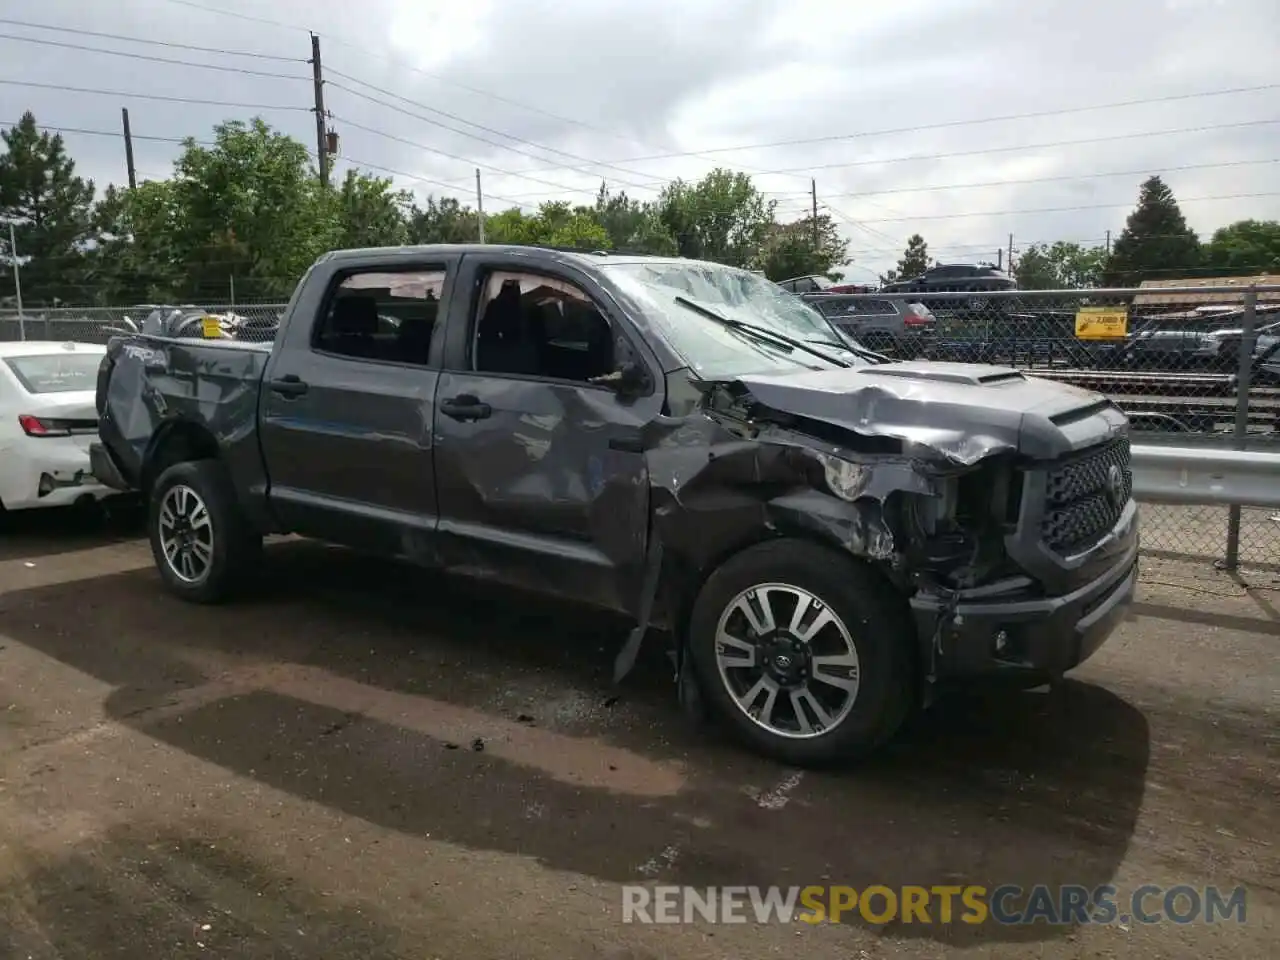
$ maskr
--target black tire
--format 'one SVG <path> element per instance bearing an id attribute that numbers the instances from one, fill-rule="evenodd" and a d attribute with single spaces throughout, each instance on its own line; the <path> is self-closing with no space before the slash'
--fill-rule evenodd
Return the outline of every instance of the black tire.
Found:
<path id="1" fill-rule="evenodd" d="M 239 508 L 232 483 L 224 465 L 216 460 L 199 460 L 179 463 L 169 467 L 158 477 L 150 492 L 147 525 L 154 560 L 167 589 L 180 598 L 194 603 L 213 604 L 229 598 L 252 579 L 261 558 L 262 538 L 250 525 Z M 202 575 L 185 580 L 166 556 L 161 520 L 162 511 L 171 492 L 181 487 L 194 493 L 207 510 L 211 556 Z"/>
<path id="2" fill-rule="evenodd" d="M 688 632 L 689 650 L 707 701 L 740 738 L 757 751 L 794 766 L 820 766 L 865 755 L 885 743 L 903 725 L 913 702 L 912 667 L 915 636 L 904 602 L 898 600 L 888 582 L 873 568 L 833 549 L 803 540 L 781 539 L 754 545 L 729 559 L 707 579 L 693 607 Z M 761 584 L 783 584 L 804 590 L 825 605 L 846 627 L 856 651 L 860 675 L 852 706 L 830 729 L 803 738 L 770 731 L 748 716 L 729 689 L 717 663 L 717 630 L 721 616 L 744 591 Z"/>

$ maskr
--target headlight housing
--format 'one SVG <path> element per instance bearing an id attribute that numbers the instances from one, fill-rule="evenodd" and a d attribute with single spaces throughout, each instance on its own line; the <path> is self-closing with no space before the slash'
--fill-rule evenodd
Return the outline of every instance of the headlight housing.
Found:
<path id="1" fill-rule="evenodd" d="M 823 467 L 824 479 L 828 489 L 836 496 L 851 502 L 857 500 L 866 489 L 871 469 L 864 465 L 854 463 L 823 453 L 819 453 L 819 459 Z"/>

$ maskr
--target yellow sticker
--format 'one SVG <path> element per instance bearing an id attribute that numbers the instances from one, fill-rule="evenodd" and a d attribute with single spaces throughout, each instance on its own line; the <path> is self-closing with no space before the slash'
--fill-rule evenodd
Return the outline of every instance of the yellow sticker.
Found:
<path id="1" fill-rule="evenodd" d="M 219 339 L 223 337 L 221 325 L 219 318 L 212 316 L 207 316 L 202 319 L 202 334 L 205 339 Z"/>
<path id="2" fill-rule="evenodd" d="M 1128 319 L 1127 309 L 1123 307 L 1080 307 L 1076 314 L 1075 321 L 1075 336 L 1081 339 L 1112 339 L 1123 338 L 1127 335 Z"/>

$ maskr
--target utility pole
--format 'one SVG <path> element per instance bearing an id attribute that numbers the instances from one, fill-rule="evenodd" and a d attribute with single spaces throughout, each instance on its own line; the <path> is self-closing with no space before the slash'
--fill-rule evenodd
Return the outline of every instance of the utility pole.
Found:
<path id="1" fill-rule="evenodd" d="M 13 220 L 11 218 L 8 222 L 9 234 L 9 253 L 11 258 L 19 323 L 20 340 L 26 342 L 25 326 L 20 279 L 20 272 Z"/>
<path id="2" fill-rule="evenodd" d="M 1105 246 L 1105 251 L 1107 256 L 1109 257 L 1111 252 L 1111 232 L 1109 229 L 1106 231 Z"/>
<path id="3" fill-rule="evenodd" d="M 122 108 L 122 114 L 123 132 L 125 147 L 128 183 L 130 190 L 136 189 L 136 174 L 129 116 L 128 108 Z"/>
<path id="4" fill-rule="evenodd" d="M 1003 249 L 997 249 L 997 269 L 1003 269 Z"/>
<path id="5" fill-rule="evenodd" d="M 312 33 L 311 39 L 313 78 L 314 108 L 316 127 L 318 167 L 321 184 L 326 188 L 329 184 L 329 156 L 326 132 L 326 115 L 323 96 L 323 78 L 319 35 Z"/>
<path id="6" fill-rule="evenodd" d="M 476 189 L 479 235 L 479 243 L 485 244 L 485 220 L 481 182 L 481 171 L 477 167 L 475 172 L 476 180 Z"/>
<path id="7" fill-rule="evenodd" d="M 1011 274 L 1014 267 L 1014 236 L 1010 232 L 1008 240 L 1008 269 Z"/>
<path id="8" fill-rule="evenodd" d="M 819 245 L 819 230 L 817 214 L 816 179 L 811 178 L 812 221 L 812 237 L 813 247 L 816 255 Z"/>

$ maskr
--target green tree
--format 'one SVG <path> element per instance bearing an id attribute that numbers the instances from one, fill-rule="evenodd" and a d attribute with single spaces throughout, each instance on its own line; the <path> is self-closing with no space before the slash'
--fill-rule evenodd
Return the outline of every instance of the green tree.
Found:
<path id="1" fill-rule="evenodd" d="M 1280 272 L 1280 221 L 1262 221 L 1250 219 L 1237 222 L 1218 229 L 1204 248 L 1204 265 L 1207 273 L 1218 276 L 1236 275 L 1246 276 Z"/>
<path id="2" fill-rule="evenodd" d="M 478 238 L 478 218 L 475 210 L 453 198 L 442 198 L 438 200 L 429 196 L 424 207 L 411 207 L 408 217 L 408 242 L 416 244 L 461 243 L 477 242 Z"/>
<path id="3" fill-rule="evenodd" d="M 922 274 L 929 268 L 931 263 L 928 253 L 927 243 L 920 234 L 913 234 L 908 240 L 903 254 L 898 263 L 896 268 L 881 276 L 881 281 L 887 283 L 899 280 L 910 280 Z"/>
<path id="4" fill-rule="evenodd" d="M 304 145 L 256 118 L 250 122 L 232 121 L 215 126 L 215 145 L 205 148 L 188 139 L 175 167 L 173 203 L 175 207 L 173 247 L 180 263 L 186 264 L 186 289 L 193 297 L 226 290 L 230 277 L 249 281 L 256 295 L 287 296 L 301 275 L 320 254 L 339 245 L 344 231 L 339 205 L 321 187 Z"/>
<path id="5" fill-rule="evenodd" d="M 0 158 L 0 220 L 13 220 L 17 251 L 23 263 L 21 274 L 25 304 L 46 304 L 78 298 L 82 293 L 85 243 L 90 239 L 92 201 L 95 193 L 94 184 L 75 175 L 75 164 L 67 154 L 62 136 L 41 131 L 32 112 L 26 111 L 16 125 L 1 133 L 6 151 Z M 14 291 L 8 270 L 0 280 L 0 296 L 11 296 Z M 7 259 L 11 254 L 8 249 L 8 229 L 0 229 Z"/>
<path id="6" fill-rule="evenodd" d="M 92 212 L 92 248 L 86 256 L 86 281 L 92 293 L 86 300 L 103 305 L 164 301 L 173 299 L 184 286 L 185 269 L 173 245 L 173 238 L 179 234 L 178 219 L 180 212 L 174 204 L 173 181 L 145 181 L 132 190 L 120 189 L 110 184 Z"/>
<path id="7" fill-rule="evenodd" d="M 757 267 L 764 246 L 774 226 L 774 202 L 765 200 L 746 174 L 718 168 L 693 185 L 678 180 L 665 187 L 656 204 L 658 217 L 675 242 L 679 256 L 711 260 L 739 267 Z"/>
<path id="8" fill-rule="evenodd" d="M 1172 192 L 1159 176 L 1152 176 L 1141 185 L 1137 207 L 1129 216 L 1124 229 L 1117 239 L 1107 264 L 1103 281 L 1106 286 L 1137 287 L 1144 279 L 1174 277 L 1181 273 L 1195 275 L 1204 260 L 1197 235 L 1189 228 Z"/>
<path id="9" fill-rule="evenodd" d="M 633 252 L 669 256 L 677 254 L 677 246 L 674 238 L 664 224 L 656 207 L 630 198 L 625 192 L 611 194 L 606 185 L 602 183 L 593 212 L 595 220 L 608 234 L 611 248 L 628 250 Z"/>
<path id="10" fill-rule="evenodd" d="M 569 247 L 579 249 L 608 249 L 611 245 L 609 234 L 596 220 L 592 209 L 580 206 L 575 207 L 566 202 L 554 202 L 541 205 L 535 215 L 526 215 L 516 207 L 486 217 L 486 239 L 490 242 L 499 243 Z"/>
<path id="11" fill-rule="evenodd" d="M 409 233 L 407 219 L 411 196 L 407 191 L 394 189 L 392 180 L 362 174 L 354 170 L 348 170 L 341 185 L 331 196 L 337 205 L 337 216 L 341 229 L 340 246 L 351 248 L 400 245 L 408 242 Z"/>
<path id="12" fill-rule="evenodd" d="M 826 275 L 834 278 L 833 269 L 846 261 L 848 245 L 830 215 L 820 214 L 817 218 L 817 241 L 815 246 L 815 220 L 811 217 L 785 224 L 774 224 L 760 257 L 759 266 L 771 280 L 779 280 L 808 275 Z"/>
<path id="13" fill-rule="evenodd" d="M 1015 277 L 1020 288 L 1029 290 L 1046 289 L 1076 289 L 1097 287 L 1101 281 L 1107 258 L 1105 248 L 1100 246 L 1086 247 L 1075 243 L 1059 241 L 1052 244 L 1033 244 L 1022 253 L 1016 264 Z"/>

